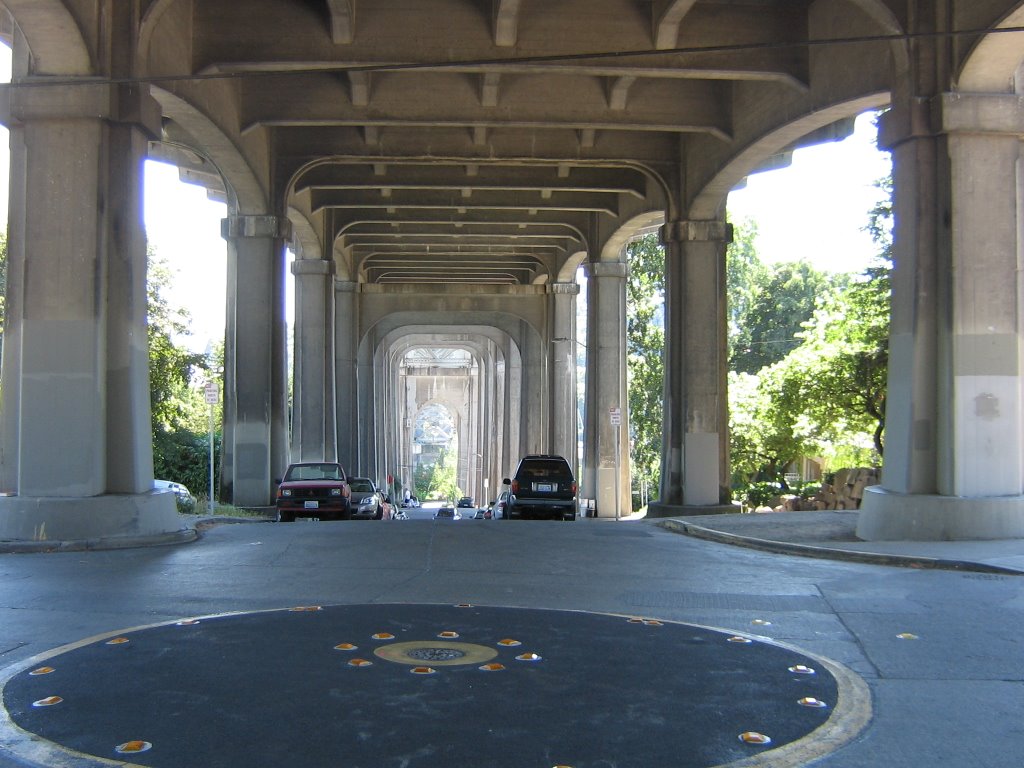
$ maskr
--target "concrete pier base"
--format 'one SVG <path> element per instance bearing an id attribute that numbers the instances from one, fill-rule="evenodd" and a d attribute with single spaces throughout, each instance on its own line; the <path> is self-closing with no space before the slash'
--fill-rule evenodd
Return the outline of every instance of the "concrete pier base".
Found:
<path id="1" fill-rule="evenodd" d="M 8 496 L 0 498 L 0 541 L 40 544 L 51 542 L 63 548 L 109 548 L 190 541 L 196 539 L 195 531 L 184 524 L 177 510 L 173 493 L 162 491 L 140 494 L 115 494 L 86 498 L 27 497 Z"/>
<path id="2" fill-rule="evenodd" d="M 687 505 L 667 504 L 659 502 L 652 502 L 648 505 L 647 518 L 659 518 L 738 513 L 742 510 L 738 506 L 731 504 L 697 505 Z"/>
<path id="3" fill-rule="evenodd" d="M 865 489 L 856 532 L 858 538 L 868 541 L 933 541 L 988 540 L 1024 538 L 1024 496 L 985 497 L 977 498 L 892 493 L 878 486 Z"/>

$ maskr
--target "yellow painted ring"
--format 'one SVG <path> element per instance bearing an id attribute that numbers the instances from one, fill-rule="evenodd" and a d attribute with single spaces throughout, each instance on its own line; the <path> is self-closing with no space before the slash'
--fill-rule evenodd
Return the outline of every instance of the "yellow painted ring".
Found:
<path id="1" fill-rule="evenodd" d="M 417 667 L 428 663 L 432 666 L 451 666 L 480 665 L 489 661 L 499 654 L 496 649 L 476 644 L 435 640 L 433 641 L 411 641 L 391 644 L 374 649 L 374 654 L 384 660 Z M 410 654 L 413 650 L 454 650 L 462 654 L 459 658 L 449 660 L 416 658 Z"/>

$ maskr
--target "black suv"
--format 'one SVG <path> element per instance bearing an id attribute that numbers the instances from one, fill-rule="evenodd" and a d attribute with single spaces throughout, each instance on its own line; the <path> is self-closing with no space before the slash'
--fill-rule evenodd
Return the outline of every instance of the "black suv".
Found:
<path id="1" fill-rule="evenodd" d="M 522 458 L 512 479 L 504 478 L 503 483 L 510 486 L 510 492 L 502 519 L 524 518 L 542 518 L 575 520 L 577 512 L 577 485 L 571 468 L 564 457 L 552 455 L 529 455 Z"/>

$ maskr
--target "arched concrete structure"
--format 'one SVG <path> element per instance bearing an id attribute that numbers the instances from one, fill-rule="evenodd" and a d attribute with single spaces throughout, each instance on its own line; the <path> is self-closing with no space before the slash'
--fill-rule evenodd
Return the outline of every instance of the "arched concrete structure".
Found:
<path id="1" fill-rule="evenodd" d="M 129 0 L 123 3 L 7 0 L 15 24 L 15 83 L 0 90 L 0 116 L 12 129 L 11 258 L 3 390 L 3 486 L 2 508 L 25 510 L 2 517 L 0 536 L 38 537 L 51 507 L 66 506 L 96 535 L 128 533 L 95 499 L 147 497 L 151 479 L 144 339 L 144 242 L 139 221 L 139 165 L 152 141 L 190 149 L 217 168 L 231 209 L 224 227 L 230 256 L 225 486 L 238 504 L 269 504 L 275 475 L 288 457 L 283 299 L 285 244 L 302 244 L 296 275 L 302 305 L 295 451 L 361 457 L 358 439 L 385 446 L 390 438 L 361 393 L 385 392 L 394 374 L 391 334 L 414 328 L 453 337 L 496 326 L 520 347 L 522 385 L 545 395 L 540 417 L 527 416 L 524 448 L 569 452 L 575 270 L 582 252 L 594 278 L 592 344 L 612 350 L 621 334 L 621 248 L 638 216 L 663 217 L 667 258 L 665 509 L 709 507 L 727 499 L 724 330 L 724 212 L 729 189 L 778 154 L 837 135 L 855 112 L 892 103 L 883 134 L 896 162 L 897 253 L 887 451 L 882 493 L 868 495 L 863 535 L 989 536 L 1024 529 L 1024 450 L 1016 272 L 1021 194 L 1010 170 L 1021 163 L 1017 31 L 1023 5 L 1015 0 L 922 0 L 910 11 L 896 0 L 822 0 L 711 4 L 684 0 L 574 0 L 554 6 L 505 0 L 355 3 L 351 0 Z M 58 432 L 77 436 L 74 451 L 44 471 L 43 453 Z M 588 375 L 598 382 L 611 362 L 591 355 Z M 83 405 L 54 413 L 43 404 L 54 398 Z M 953 512 L 927 517 L 934 499 Z M 1001 524 L 988 526 L 993 498 Z"/>
<path id="2" fill-rule="evenodd" d="M 379 329 L 372 342 L 368 339 L 364 355 L 369 356 L 371 345 L 376 349 L 375 355 L 385 358 L 383 383 L 372 380 L 377 389 L 404 392 L 400 379 L 400 362 L 410 350 L 418 348 L 459 348 L 472 352 L 477 370 L 477 384 L 467 408 L 466 433 L 470 438 L 460 449 L 466 464 L 470 453 L 481 453 L 481 464 L 485 469 L 480 478 L 480 487 L 472 487 L 474 497 L 482 495 L 482 479 L 487 478 L 487 490 L 492 494 L 522 454 L 543 451 L 546 439 L 542 425 L 552 417 L 542 405 L 548 400 L 537 388 L 543 380 L 528 374 L 539 362 L 531 359 L 527 350 L 540 348 L 539 337 L 522 321 L 492 317 L 489 323 L 481 318 L 464 317 L 457 325 L 402 324 L 389 321 L 390 330 Z M 386 427 L 388 418 L 394 426 L 403 423 L 414 404 L 405 399 L 392 398 L 390 404 L 374 409 L 381 445 L 360 452 L 377 462 L 376 472 L 389 472 L 397 468 L 386 464 L 389 457 L 398 457 L 401 467 L 407 464 L 407 444 L 403 443 L 404 430 Z M 360 403 L 379 402 L 379 398 L 360 386 Z"/>

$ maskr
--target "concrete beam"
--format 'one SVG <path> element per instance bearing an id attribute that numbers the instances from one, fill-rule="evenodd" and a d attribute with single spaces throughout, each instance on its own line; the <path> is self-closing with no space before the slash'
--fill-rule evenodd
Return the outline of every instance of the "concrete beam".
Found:
<path id="1" fill-rule="evenodd" d="M 395 209 L 518 210 L 533 211 L 537 210 L 591 212 L 615 215 L 618 209 L 617 196 L 603 193 L 579 192 L 562 192 L 547 199 L 535 193 L 511 191 L 475 190 L 468 196 L 446 190 L 403 189 L 395 190 L 388 187 L 386 196 L 379 188 L 374 190 L 334 190 L 314 191 L 311 195 L 311 208 L 315 212 L 331 209 L 361 209 L 376 208 Z"/>
<path id="2" fill-rule="evenodd" d="M 355 38 L 355 0 L 327 0 L 328 8 L 331 20 L 331 39 L 336 44 L 351 44 Z"/>
<path id="3" fill-rule="evenodd" d="M 554 164 L 534 165 L 489 163 L 475 166 L 476 172 L 469 176 L 463 164 L 417 164 L 405 161 L 386 164 L 384 173 L 378 173 L 374 167 L 364 163 L 342 162 L 319 165 L 302 174 L 294 183 L 295 193 L 300 194 L 312 190 L 351 189 L 379 189 L 385 186 L 390 189 L 460 190 L 468 187 L 477 190 L 505 191 L 598 192 L 627 194 L 643 199 L 646 195 L 648 177 L 638 170 L 623 168 L 567 166 L 564 176 Z"/>

